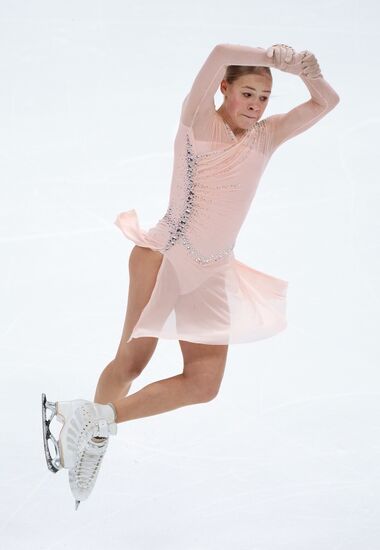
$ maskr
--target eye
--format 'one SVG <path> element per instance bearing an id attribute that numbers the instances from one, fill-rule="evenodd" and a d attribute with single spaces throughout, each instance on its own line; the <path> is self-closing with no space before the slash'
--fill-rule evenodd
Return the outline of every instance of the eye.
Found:
<path id="1" fill-rule="evenodd" d="M 243 94 L 245 97 L 253 95 L 251 93 L 247 92 L 243 93 Z M 261 98 L 264 102 L 267 101 L 268 97 L 264 96 L 261 97 Z"/>

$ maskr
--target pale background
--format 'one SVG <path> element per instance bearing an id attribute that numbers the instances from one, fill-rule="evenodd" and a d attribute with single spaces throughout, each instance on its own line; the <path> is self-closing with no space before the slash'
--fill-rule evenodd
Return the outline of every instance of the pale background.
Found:
<path id="1" fill-rule="evenodd" d="M 0 1 L 0 230 L 1 276 L 0 293 L 1 413 L 0 546 L 7 550 L 119 549 L 198 550 L 376 550 L 380 543 L 380 410 L 378 329 L 380 240 L 379 227 L 380 192 L 378 172 L 379 98 L 378 48 L 379 5 L 374 1 L 242 1 L 140 2 L 79 0 L 53 1 Z M 235 257 L 253 267 L 288 281 L 288 330 L 270 339 L 230 347 L 223 384 L 215 401 L 119 425 L 118 437 L 112 438 L 93 494 L 76 512 L 65 469 L 54 475 L 46 468 L 41 435 L 41 392 L 50 400 L 92 399 L 100 372 L 114 356 L 122 330 L 128 290 L 128 258 L 133 245 L 113 223 L 119 212 L 136 208 L 143 228 L 151 228 L 166 211 L 180 105 L 201 65 L 215 44 L 224 42 L 266 47 L 279 42 L 315 53 L 324 76 L 340 96 L 340 104 L 313 128 L 283 144 L 270 160 L 235 248 Z M 132 386 L 131 393 L 153 381 L 182 371 L 182 358 L 177 341 L 160 341 L 149 366 Z M 286 111 L 310 98 L 301 79 L 273 69 L 273 94 L 265 115 Z"/>

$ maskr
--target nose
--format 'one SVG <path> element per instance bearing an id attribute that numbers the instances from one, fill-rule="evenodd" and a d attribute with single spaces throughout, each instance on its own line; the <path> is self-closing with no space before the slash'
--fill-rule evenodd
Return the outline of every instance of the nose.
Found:
<path id="1" fill-rule="evenodd" d="M 256 112 L 257 114 L 260 110 L 260 105 L 258 104 L 253 104 L 251 105 L 250 105 L 249 109 L 252 111 Z"/>

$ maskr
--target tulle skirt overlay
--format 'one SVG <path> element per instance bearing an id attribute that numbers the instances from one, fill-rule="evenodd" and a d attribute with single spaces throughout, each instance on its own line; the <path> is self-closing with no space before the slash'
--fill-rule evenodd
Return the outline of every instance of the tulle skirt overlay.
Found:
<path id="1" fill-rule="evenodd" d="M 193 261 L 183 246 L 174 246 L 165 252 L 166 235 L 164 226 L 160 221 L 157 227 L 147 232 L 140 228 L 136 211 L 132 209 L 119 215 L 115 222 L 127 238 L 142 247 L 147 247 L 160 252 L 164 255 L 150 300 L 142 312 L 129 339 L 147 336 L 152 336 L 165 339 L 175 339 L 206 344 L 222 344 L 245 343 L 273 336 L 286 328 L 286 295 L 288 282 L 256 270 L 235 259 L 233 252 L 218 262 L 204 266 Z"/>

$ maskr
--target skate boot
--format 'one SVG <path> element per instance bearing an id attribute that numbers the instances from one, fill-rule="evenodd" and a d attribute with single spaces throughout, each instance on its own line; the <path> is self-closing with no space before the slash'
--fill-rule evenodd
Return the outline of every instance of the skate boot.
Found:
<path id="1" fill-rule="evenodd" d="M 56 472 L 61 468 L 69 469 L 69 481 L 71 490 L 76 502 L 76 510 L 81 501 L 87 499 L 94 486 L 102 460 L 107 449 L 109 435 L 117 434 L 116 414 L 114 408 L 111 404 L 104 405 L 81 399 L 70 401 L 52 403 L 46 400 L 46 396 L 42 393 L 43 413 L 43 423 L 45 454 L 48 467 L 51 471 Z M 58 443 L 50 432 L 50 423 L 55 416 L 64 424 L 59 435 Z M 52 440 L 57 455 L 55 458 L 51 457 L 48 446 L 48 439 Z M 52 415 L 50 419 L 46 419 L 46 408 L 52 410 Z"/>
<path id="2" fill-rule="evenodd" d="M 94 487 L 102 461 L 108 446 L 109 436 L 117 434 L 117 427 L 114 409 L 110 404 L 99 404 L 88 401 L 75 400 L 57 403 L 57 415 L 61 415 L 64 419 L 65 423 L 60 435 L 60 443 L 63 451 L 64 461 L 64 467 L 69 468 L 69 482 L 72 493 L 75 499 L 75 510 L 79 507 L 80 502 L 88 498 Z"/>

